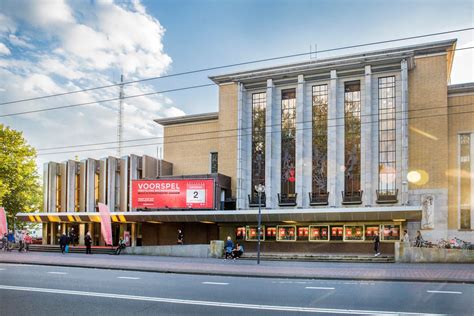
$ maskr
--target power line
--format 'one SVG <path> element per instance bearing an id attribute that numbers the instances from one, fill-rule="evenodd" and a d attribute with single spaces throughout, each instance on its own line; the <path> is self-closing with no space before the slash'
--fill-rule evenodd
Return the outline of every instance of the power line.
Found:
<path id="1" fill-rule="evenodd" d="M 108 102 L 120 100 L 120 98 L 112 98 L 110 99 L 106 99 L 68 105 L 49 108 L 19 112 L 9 113 L 1 115 L 0 114 L 0 118 L 4 117 L 8 117 L 29 114 L 42 112 L 70 108 L 88 105 Z M 123 97 L 123 99 L 128 99 L 146 96 L 177 91 L 188 90 L 206 87 L 215 86 L 214 82 L 209 84 L 205 84 L 185 87 L 166 90 L 149 92 L 145 93 L 127 96 Z M 452 51 L 457 51 L 470 49 L 474 49 L 474 46 L 469 47 L 447 50 L 447 52 Z M 336 80 L 341 78 L 329 78 L 325 81 L 332 80 Z M 379 72 L 377 73 L 383 73 Z"/>
<path id="2" fill-rule="evenodd" d="M 0 105 L 5 105 L 37 100 L 80 93 L 119 86 L 121 84 L 125 85 L 161 79 L 186 75 L 215 70 L 247 65 L 251 64 L 271 61 L 290 58 L 303 56 L 315 53 L 322 53 L 342 50 L 389 43 L 429 37 L 449 34 L 463 32 L 473 30 L 474 26 L 469 28 L 466 28 L 446 31 L 413 36 L 387 40 L 339 47 L 314 51 L 316 52 L 304 53 L 299 53 L 262 59 L 255 60 L 237 63 L 218 66 L 204 68 L 182 72 L 173 74 L 146 78 L 119 83 L 95 87 L 66 92 L 30 98 L 9 101 L 0 103 Z"/>
<path id="3" fill-rule="evenodd" d="M 42 156 L 58 154 L 62 154 L 84 152 L 117 149 L 117 145 L 113 147 L 100 148 L 79 150 L 56 152 L 39 154 L 36 156 Z M 193 139 L 187 140 L 174 141 L 166 142 L 166 144 L 171 144 L 191 142 L 198 141 L 208 140 L 212 140 L 237 137 L 239 135 L 224 135 L 214 137 Z M 410 117 L 406 120 L 422 119 L 435 117 L 455 115 L 464 114 L 470 114 L 474 113 L 474 111 L 466 111 L 464 112 L 460 112 L 441 114 L 437 114 L 424 116 Z M 159 145 L 164 143 L 150 143 L 146 144 L 139 144 L 123 146 L 121 147 L 123 148 L 142 147 Z M 365 124 L 371 124 L 379 122 L 377 119 L 372 121 L 360 122 L 360 125 Z M 307 128 L 302 128 L 298 129 L 296 127 L 294 131 L 307 130 L 314 128 L 312 126 Z M 280 129 L 275 131 L 265 132 L 266 134 L 281 133 Z M 339 124 L 331 125 L 331 127 L 338 127 L 345 126 L 344 122 L 343 124 Z M 252 136 L 252 133 L 242 134 L 241 136 Z M 394 118 L 395 121 L 402 121 L 404 118 Z M 469 104 L 474 106 L 474 103 Z"/>
<path id="4" fill-rule="evenodd" d="M 113 144 L 119 143 L 116 141 L 110 141 L 108 142 L 104 142 L 84 144 L 63 146 L 46 148 L 40 148 L 36 151 L 45 151 L 61 149 L 95 146 Z M 421 111 L 425 111 L 442 109 L 458 107 L 470 106 L 474 105 L 473 103 L 468 103 L 464 104 L 460 104 L 452 106 L 443 106 L 431 107 L 427 108 L 411 109 L 404 111 L 394 111 L 393 113 L 394 115 L 399 114 L 416 112 Z M 241 130 L 246 130 L 253 129 L 253 127 L 248 127 L 238 129 L 240 128 L 225 129 L 217 131 L 210 131 L 194 133 L 189 133 L 170 136 L 174 138 L 201 135 L 208 134 L 229 132 Z M 164 136 L 157 136 L 155 137 L 141 138 L 126 140 L 122 141 L 122 143 L 152 140 L 164 139 Z M 370 114 L 366 114 L 360 115 L 360 118 L 367 117 L 371 117 L 378 116 L 380 113 L 374 113 Z M 327 118 L 327 121 L 338 120 L 346 118 L 342 115 L 341 117 Z M 300 122 L 296 122 L 296 124 L 312 123 L 312 118 L 309 120 L 304 120 Z M 280 126 L 280 124 L 265 124 L 264 127 L 273 127 Z"/>

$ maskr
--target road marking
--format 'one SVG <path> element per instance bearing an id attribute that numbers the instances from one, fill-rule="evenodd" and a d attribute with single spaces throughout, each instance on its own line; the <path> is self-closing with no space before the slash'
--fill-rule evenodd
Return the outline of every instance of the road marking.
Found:
<path id="1" fill-rule="evenodd" d="M 305 289 L 310 289 L 325 290 L 335 290 L 335 288 L 333 287 L 305 287 Z"/>
<path id="2" fill-rule="evenodd" d="M 5 270 L 7 269 L 1 268 L 0 269 L 1 270 Z"/>
<path id="3" fill-rule="evenodd" d="M 230 283 L 215 282 L 202 282 L 202 284 L 213 285 L 227 285 Z"/>
<path id="4" fill-rule="evenodd" d="M 447 291 L 433 290 L 429 290 L 426 292 L 431 293 L 448 294 L 462 294 L 462 292 L 456 291 Z"/>
<path id="5" fill-rule="evenodd" d="M 141 278 L 138 277 L 117 277 L 117 278 L 122 279 L 126 279 L 137 280 Z"/>
<path id="6" fill-rule="evenodd" d="M 0 289 L 7 290 L 46 293 L 95 297 L 106 298 L 123 299 L 139 301 L 146 301 L 177 304 L 206 306 L 219 307 L 261 310 L 282 311 L 297 312 L 322 313 L 345 314 L 357 314 L 361 315 L 372 314 L 381 315 L 379 314 L 394 315 L 398 315 L 402 314 L 407 315 L 443 315 L 441 314 L 434 314 L 402 312 L 386 311 L 360 310 L 346 309 L 317 308 L 307 307 L 268 305 L 262 305 L 238 303 L 234 303 L 210 301 L 189 300 L 168 298 L 126 295 L 109 293 L 91 292 L 67 290 L 43 288 L 27 287 L 0 285 Z"/>
<path id="7" fill-rule="evenodd" d="M 69 273 L 63 272 L 56 272 L 52 271 L 54 272 L 46 272 L 49 274 L 53 274 L 64 275 Z"/>

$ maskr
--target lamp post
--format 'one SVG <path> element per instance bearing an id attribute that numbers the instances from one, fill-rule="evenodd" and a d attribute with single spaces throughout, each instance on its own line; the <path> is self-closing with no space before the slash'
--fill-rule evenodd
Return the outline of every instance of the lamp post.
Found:
<path id="1" fill-rule="evenodd" d="M 257 264 L 260 264 L 260 254 L 261 234 L 261 196 L 265 191 L 265 186 L 261 184 L 255 186 L 255 191 L 257 192 L 258 196 L 258 222 L 257 241 L 258 239 L 257 248 Z"/>

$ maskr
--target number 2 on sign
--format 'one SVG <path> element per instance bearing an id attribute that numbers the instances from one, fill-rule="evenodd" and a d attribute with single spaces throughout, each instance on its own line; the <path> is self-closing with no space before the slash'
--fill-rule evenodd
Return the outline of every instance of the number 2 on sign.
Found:
<path id="1" fill-rule="evenodd" d="M 205 203 L 206 199 L 205 194 L 205 190 L 201 190 L 200 189 L 196 190 L 187 190 L 186 198 L 186 202 L 189 203 Z"/>

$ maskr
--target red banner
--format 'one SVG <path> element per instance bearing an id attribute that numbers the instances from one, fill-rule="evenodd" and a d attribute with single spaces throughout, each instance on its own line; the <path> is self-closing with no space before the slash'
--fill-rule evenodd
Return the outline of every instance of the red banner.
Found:
<path id="1" fill-rule="evenodd" d="M 100 216 L 101 216 L 101 233 L 104 239 L 106 245 L 112 245 L 112 232 L 111 221 L 110 212 L 108 206 L 102 203 L 98 203 Z"/>
<path id="2" fill-rule="evenodd" d="M 5 211 L 3 207 L 0 207 L 0 236 L 2 236 L 6 233 L 8 234 L 7 224 L 6 215 Z"/>
<path id="3" fill-rule="evenodd" d="M 185 209 L 189 208 L 196 209 L 214 209 L 214 179 L 181 179 L 177 180 L 132 180 L 132 208 L 167 209 Z"/>

